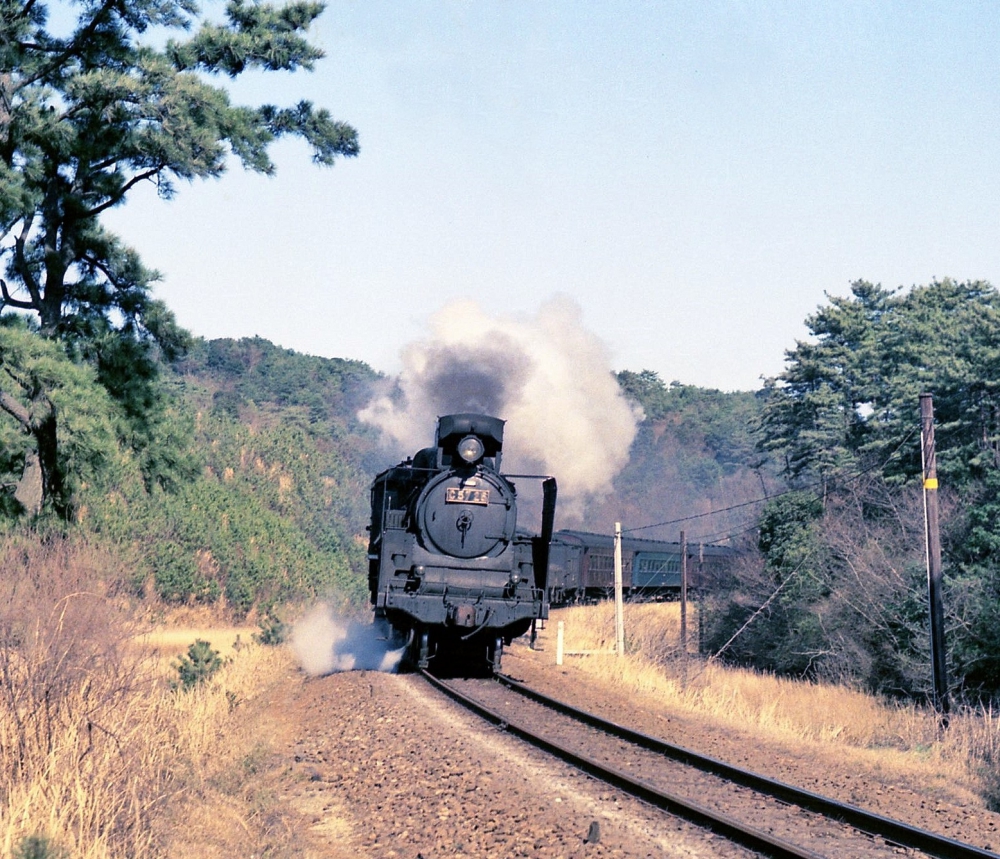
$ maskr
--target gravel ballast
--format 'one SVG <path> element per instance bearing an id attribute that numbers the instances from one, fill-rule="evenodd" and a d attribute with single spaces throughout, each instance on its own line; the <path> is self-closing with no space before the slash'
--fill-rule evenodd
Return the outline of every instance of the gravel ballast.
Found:
<path id="1" fill-rule="evenodd" d="M 294 675 L 271 705 L 281 710 L 283 748 L 276 748 L 286 768 L 283 799 L 301 815 L 303 856 L 427 859 L 449 856 L 504 857 L 670 857 L 747 856 L 747 852 L 685 823 L 671 819 L 545 757 L 445 700 L 416 676 L 350 672 L 312 679 Z M 553 656 L 516 642 L 505 658 L 504 670 L 537 689 L 650 734 L 776 778 L 995 851 L 1000 818 L 957 788 L 952 793 L 928 795 L 829 746 L 818 750 L 796 751 L 746 732 L 715 726 L 684 714 L 669 713 L 647 698 L 614 690 L 573 665 L 555 667 Z"/>

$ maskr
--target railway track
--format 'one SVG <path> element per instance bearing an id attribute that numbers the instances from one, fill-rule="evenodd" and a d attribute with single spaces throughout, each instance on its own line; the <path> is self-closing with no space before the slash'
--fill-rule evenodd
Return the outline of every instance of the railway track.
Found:
<path id="1" fill-rule="evenodd" d="M 684 749 L 601 718 L 544 695 L 511 678 L 500 676 L 497 681 L 445 681 L 424 672 L 427 681 L 489 722 L 581 770 L 663 810 L 716 833 L 764 856 L 842 859 L 905 855 L 938 857 L 942 859 L 999 859 L 997 854 L 851 806 Z"/>

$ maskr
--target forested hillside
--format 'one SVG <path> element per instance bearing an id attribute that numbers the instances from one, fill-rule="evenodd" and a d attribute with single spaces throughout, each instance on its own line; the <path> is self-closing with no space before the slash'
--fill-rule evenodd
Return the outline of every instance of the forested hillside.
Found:
<path id="1" fill-rule="evenodd" d="M 172 604 L 194 601 L 220 603 L 240 614 L 255 608 L 265 611 L 284 600 L 323 596 L 358 603 L 363 593 L 364 541 L 369 475 L 364 464 L 376 441 L 354 415 L 377 375 L 364 363 L 299 355 L 257 339 L 196 341 L 185 358 L 175 363 L 167 379 L 177 403 L 178 420 L 191 432 L 186 457 L 195 465 L 189 479 L 170 486 L 126 484 L 91 500 L 81 523 L 101 538 L 111 540 L 133 558 L 135 589 Z"/>
<path id="2" fill-rule="evenodd" d="M 795 490 L 769 502 L 760 519 L 757 558 L 750 556 L 713 595 L 707 647 L 738 662 L 786 674 L 840 679 L 881 692 L 922 698 L 931 687 L 920 441 L 919 396 L 930 392 L 934 400 L 944 576 L 944 599 L 952 689 L 971 699 L 1000 693 L 1000 452 L 1000 294 L 988 283 L 944 280 L 902 291 L 858 281 L 847 298 L 834 298 L 806 320 L 812 336 L 788 352 L 785 372 L 765 389 L 761 443 Z"/>
<path id="3" fill-rule="evenodd" d="M 178 426 L 190 429 L 192 444 L 183 455 L 192 476 L 167 486 L 132 483 L 89 500 L 82 524 L 130 551 L 135 563 L 134 587 L 167 602 L 220 602 L 236 612 L 267 608 L 286 599 L 333 595 L 337 600 L 363 602 L 368 486 L 374 473 L 389 464 L 375 429 L 359 421 L 356 413 L 370 400 L 378 374 L 361 362 L 301 355 L 259 339 L 195 341 L 186 356 L 173 364 L 167 377 L 176 402 Z M 744 457 L 753 458 L 753 428 L 759 425 L 760 404 L 751 394 L 729 394 L 676 385 L 668 388 L 651 372 L 620 374 L 624 390 L 647 410 L 631 463 L 618 479 L 616 494 L 593 506 L 583 526 L 609 532 L 615 517 L 631 510 L 635 526 L 713 510 L 736 492 L 759 498 L 763 476 L 742 464 Z M 429 441 L 435 428 L 425 427 Z M 672 528 L 661 531 L 673 540 Z"/>
<path id="4" fill-rule="evenodd" d="M 629 462 L 615 480 L 615 494 L 590 509 L 589 522 L 592 529 L 610 533 L 614 522 L 620 520 L 625 530 L 642 529 L 638 536 L 676 541 L 682 529 L 691 541 L 730 543 L 754 528 L 761 501 L 780 490 L 781 485 L 767 459 L 759 450 L 763 397 L 751 392 L 724 392 L 676 383 L 665 384 L 655 372 L 647 370 L 637 373 L 623 370 L 617 377 L 624 393 L 642 406 L 645 417 L 633 443 Z"/>

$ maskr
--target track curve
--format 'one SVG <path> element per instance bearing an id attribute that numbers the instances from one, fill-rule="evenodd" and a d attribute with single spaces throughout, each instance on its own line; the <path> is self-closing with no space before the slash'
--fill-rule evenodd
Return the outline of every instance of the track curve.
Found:
<path id="1" fill-rule="evenodd" d="M 663 740 L 628 728 L 545 695 L 506 675 L 497 675 L 495 679 L 508 688 L 549 708 L 611 735 L 669 757 L 674 760 L 721 777 L 779 800 L 843 822 L 872 835 L 941 859 L 1000 859 L 999 854 L 951 839 L 782 782 L 669 743 Z"/>
<path id="2" fill-rule="evenodd" d="M 794 857 L 899 855 L 900 850 L 949 859 L 997 859 L 996 854 L 793 787 L 623 727 L 532 690 L 512 678 L 499 677 L 500 683 L 485 681 L 448 683 L 425 673 L 428 682 L 485 719 L 587 773 L 672 814 L 708 829 L 766 856 Z M 709 774 L 710 778 L 738 786 L 735 796 L 723 799 L 717 787 L 689 785 L 679 791 L 672 786 L 682 779 L 622 748 L 609 747 L 592 755 L 582 752 L 601 747 L 595 732 L 641 750 L 643 754 Z M 497 690 L 517 692 L 519 703 L 499 700 Z M 576 724 L 577 729 L 554 726 L 553 713 Z M 526 711 L 532 707 L 543 708 L 531 715 Z M 728 808 L 740 809 L 739 813 L 728 814 Z"/>

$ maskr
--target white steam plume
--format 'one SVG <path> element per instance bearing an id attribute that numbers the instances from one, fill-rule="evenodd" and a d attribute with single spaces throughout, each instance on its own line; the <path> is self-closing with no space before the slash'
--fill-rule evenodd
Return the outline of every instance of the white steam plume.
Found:
<path id="1" fill-rule="evenodd" d="M 365 624 L 336 616 L 328 605 L 320 604 L 294 625 L 290 641 L 301 667 L 308 675 L 317 676 L 352 670 L 370 670 L 393 672 L 397 670 L 405 648 L 391 649 L 394 643 L 389 641 L 384 628 L 378 625 Z"/>
<path id="2" fill-rule="evenodd" d="M 583 328 L 580 307 L 566 296 L 548 300 L 533 317 L 490 315 L 474 302 L 464 301 L 447 305 L 432 318 L 430 338 L 409 344 L 402 353 L 404 367 L 397 383 L 399 396 L 385 395 L 369 405 L 360 415 L 412 453 L 432 443 L 437 417 L 448 413 L 481 412 L 505 419 L 504 472 L 545 472 L 558 478 L 560 516 L 579 517 L 588 498 L 610 493 L 613 478 L 626 463 L 640 415 L 622 395 L 611 370 L 608 349 L 597 336 Z"/>

